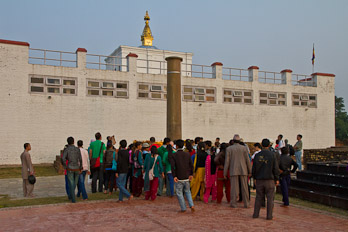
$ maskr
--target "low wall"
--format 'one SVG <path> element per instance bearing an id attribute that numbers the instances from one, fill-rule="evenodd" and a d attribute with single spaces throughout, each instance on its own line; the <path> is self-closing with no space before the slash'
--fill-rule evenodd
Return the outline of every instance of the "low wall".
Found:
<path id="1" fill-rule="evenodd" d="M 339 161 L 348 160 L 348 147 L 330 147 L 332 148 L 322 149 L 306 149 L 304 150 L 303 159 L 303 164 L 306 169 L 306 164 L 309 162 L 322 162 Z"/>

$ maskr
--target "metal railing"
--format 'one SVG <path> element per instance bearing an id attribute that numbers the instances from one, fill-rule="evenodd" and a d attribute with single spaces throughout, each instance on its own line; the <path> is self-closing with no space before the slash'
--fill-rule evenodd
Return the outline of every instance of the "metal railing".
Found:
<path id="1" fill-rule="evenodd" d="M 263 83 L 280 84 L 284 84 L 281 77 L 281 73 L 275 72 L 263 71 L 259 71 L 259 82 Z"/>
<path id="2" fill-rule="evenodd" d="M 105 70 L 122 71 L 127 71 L 127 62 L 126 58 L 124 58 L 116 56 L 108 56 L 92 54 L 86 54 L 86 68 L 93 69 Z"/>
<path id="3" fill-rule="evenodd" d="M 137 71 L 141 73 L 145 73 L 150 74 L 148 73 L 155 74 L 163 74 L 163 75 L 167 74 L 167 62 L 165 61 L 152 60 L 142 59 L 137 59 Z"/>
<path id="4" fill-rule="evenodd" d="M 316 85 L 315 81 L 313 77 L 309 75 L 297 74 L 292 74 L 292 85 L 297 86 L 303 86 L 316 87 Z"/>
<path id="5" fill-rule="evenodd" d="M 72 67 L 76 67 L 77 61 L 76 57 L 76 53 L 72 52 L 68 52 L 51 50 L 29 48 L 29 63 L 32 64 L 38 64 L 56 66 Z"/>
<path id="6" fill-rule="evenodd" d="M 190 68 L 191 76 L 191 77 L 200 78 L 214 78 L 213 76 L 212 67 L 210 66 L 205 65 L 191 64 L 183 64 Z"/>
<path id="7" fill-rule="evenodd" d="M 222 79 L 227 80 L 247 81 L 250 81 L 249 76 L 249 72 L 247 69 L 243 69 L 233 68 L 223 67 L 222 70 Z"/>

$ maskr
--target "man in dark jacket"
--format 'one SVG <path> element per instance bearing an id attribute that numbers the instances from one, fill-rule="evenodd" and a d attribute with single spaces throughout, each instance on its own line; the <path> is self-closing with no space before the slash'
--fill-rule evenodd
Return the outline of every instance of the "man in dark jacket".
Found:
<path id="1" fill-rule="evenodd" d="M 194 206 L 191 194 L 190 187 L 190 182 L 193 176 L 193 165 L 191 157 L 189 153 L 183 151 L 184 144 L 184 140 L 177 140 L 176 143 L 177 148 L 177 152 L 174 154 L 170 160 L 171 166 L 172 174 L 174 178 L 176 194 L 181 208 L 181 212 L 186 212 L 186 204 L 184 199 L 183 192 L 185 194 L 192 212 L 194 211 Z"/>
<path id="2" fill-rule="evenodd" d="M 263 150 L 255 155 L 252 171 L 252 175 L 256 183 L 256 195 L 254 211 L 253 218 L 258 218 L 262 202 L 266 194 L 267 200 L 267 220 L 273 220 L 272 211 L 273 213 L 275 182 L 279 185 L 279 172 L 278 163 L 275 154 L 269 150 L 270 145 L 270 141 L 267 139 L 263 139 L 262 144 Z"/>
<path id="3" fill-rule="evenodd" d="M 285 203 L 281 206 L 289 206 L 289 202 L 288 193 L 291 179 L 290 174 L 290 172 L 293 173 L 295 172 L 298 166 L 298 165 L 289 155 L 289 151 L 288 147 L 282 147 L 281 150 L 282 154 L 280 158 L 279 168 L 280 170 L 280 185 L 283 197 L 282 201 Z M 291 166 L 293 166 L 292 170 Z"/>
<path id="4" fill-rule="evenodd" d="M 67 140 L 68 144 L 68 147 L 64 150 L 62 159 L 62 163 L 64 167 L 67 171 L 67 175 L 69 187 L 69 199 L 74 203 L 76 202 L 75 197 L 75 191 L 82 168 L 82 158 L 81 154 L 80 149 L 75 146 L 74 145 L 74 138 L 70 136 Z"/>
<path id="5" fill-rule="evenodd" d="M 123 195 L 124 195 L 130 200 L 134 197 L 129 193 L 125 187 L 127 177 L 129 162 L 129 153 L 127 149 L 126 150 L 127 144 L 126 140 L 121 140 L 120 143 L 120 148 L 118 152 L 117 163 L 116 180 L 117 186 L 120 190 L 119 197 L 119 201 L 117 202 L 123 202 Z"/>

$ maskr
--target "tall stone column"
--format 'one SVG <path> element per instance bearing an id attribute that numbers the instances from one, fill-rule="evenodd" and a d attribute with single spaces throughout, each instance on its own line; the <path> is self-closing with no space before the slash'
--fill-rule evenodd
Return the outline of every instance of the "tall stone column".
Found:
<path id="1" fill-rule="evenodd" d="M 181 99 L 181 66 L 182 58 L 178 57 L 166 57 L 167 65 L 167 136 L 172 140 L 182 139 L 182 123 L 181 104 L 182 100 Z"/>

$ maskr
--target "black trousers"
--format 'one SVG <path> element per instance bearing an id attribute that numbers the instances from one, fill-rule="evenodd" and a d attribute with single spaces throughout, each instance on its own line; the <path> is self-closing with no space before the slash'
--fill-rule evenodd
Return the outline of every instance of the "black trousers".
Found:
<path id="1" fill-rule="evenodd" d="M 105 180 L 104 185 L 105 185 L 104 187 L 106 191 L 109 187 L 109 192 L 111 192 L 112 194 L 115 182 L 115 177 L 116 171 L 110 170 L 106 170 L 105 173 Z"/>
<path id="2" fill-rule="evenodd" d="M 264 201 L 265 195 L 267 199 L 267 219 L 272 219 L 273 217 L 274 197 L 275 185 L 274 180 L 257 180 L 256 183 L 256 195 L 253 218 L 254 217 L 255 218 L 259 217 L 259 214 L 262 203 Z"/>
<path id="3" fill-rule="evenodd" d="M 98 191 L 101 192 L 103 191 L 104 179 L 104 171 L 103 164 L 101 164 L 100 167 L 92 169 L 91 168 L 92 180 L 92 193 L 96 193 L 97 187 L 97 180 L 99 180 L 98 185 Z"/>

